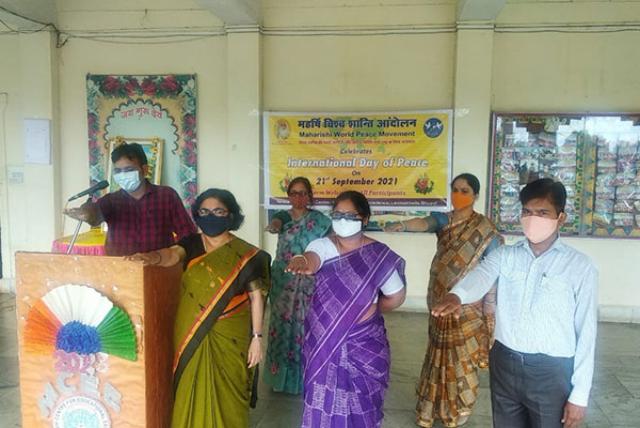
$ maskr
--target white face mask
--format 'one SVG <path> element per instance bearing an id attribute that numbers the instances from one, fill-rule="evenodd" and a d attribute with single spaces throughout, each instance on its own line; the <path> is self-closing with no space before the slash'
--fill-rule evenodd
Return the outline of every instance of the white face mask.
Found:
<path id="1" fill-rule="evenodd" d="M 129 193 L 136 191 L 141 185 L 141 181 L 139 176 L 139 172 L 137 170 L 133 171 L 121 172 L 114 175 L 114 179 L 117 184 L 124 190 Z"/>
<path id="2" fill-rule="evenodd" d="M 345 238 L 352 236 L 356 234 L 362 230 L 362 221 L 348 220 L 343 218 L 339 220 L 332 220 L 332 227 L 335 233 L 339 236 Z"/>

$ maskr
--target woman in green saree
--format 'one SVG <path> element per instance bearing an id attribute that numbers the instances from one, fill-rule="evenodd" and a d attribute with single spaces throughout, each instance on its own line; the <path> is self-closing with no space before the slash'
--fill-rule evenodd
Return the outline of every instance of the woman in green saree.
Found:
<path id="1" fill-rule="evenodd" d="M 209 189 L 198 197 L 192 208 L 195 221 L 202 233 L 188 236 L 173 247 L 137 256 L 150 264 L 169 266 L 181 262 L 185 265 L 174 331 L 174 389 L 175 397 L 171 427 L 176 428 L 212 428 L 247 427 L 249 423 L 249 409 L 254 383 L 254 369 L 262 357 L 261 345 L 264 299 L 269 283 L 269 271 L 270 255 L 229 233 L 241 225 L 243 216 L 234 196 L 228 191 L 220 189 Z"/>

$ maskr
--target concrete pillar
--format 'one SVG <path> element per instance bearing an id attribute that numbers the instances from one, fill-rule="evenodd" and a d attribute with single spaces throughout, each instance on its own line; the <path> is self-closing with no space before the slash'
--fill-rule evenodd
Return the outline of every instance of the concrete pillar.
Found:
<path id="1" fill-rule="evenodd" d="M 457 34 L 454 92 L 454 107 L 455 111 L 454 132 L 454 167 L 453 176 L 465 172 L 473 173 L 478 177 L 481 183 L 481 193 L 480 198 L 476 204 L 476 209 L 483 212 L 485 205 L 488 186 L 488 165 L 485 161 L 487 152 L 487 144 L 490 140 L 490 121 L 492 98 L 493 29 L 468 29 L 460 28 Z"/>
<path id="2" fill-rule="evenodd" d="M 229 188 L 234 194 L 247 215 L 245 222 L 238 234 L 253 244 L 260 245 L 262 240 L 261 221 L 264 209 L 254 209 L 257 201 L 262 201 L 261 183 L 262 171 L 261 137 L 262 76 L 261 45 L 261 36 L 257 28 L 230 29 L 227 38 L 227 148 L 229 168 Z"/>

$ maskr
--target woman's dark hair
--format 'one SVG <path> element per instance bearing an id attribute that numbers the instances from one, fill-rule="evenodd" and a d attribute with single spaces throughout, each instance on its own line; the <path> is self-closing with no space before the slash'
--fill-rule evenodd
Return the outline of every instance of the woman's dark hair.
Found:
<path id="1" fill-rule="evenodd" d="M 550 178 L 542 178 L 528 183 L 520 192 L 519 197 L 520 201 L 523 206 L 531 200 L 543 198 L 551 202 L 554 206 L 558 214 L 564 212 L 566 203 L 566 190 L 563 184 Z"/>
<path id="2" fill-rule="evenodd" d="M 458 179 L 462 179 L 466 181 L 473 191 L 475 195 L 478 195 L 480 191 L 480 183 L 478 179 L 475 175 L 468 173 L 462 173 L 457 176 L 453 179 L 451 183 L 451 187 L 453 187 L 453 185 Z"/>
<path id="3" fill-rule="evenodd" d="M 371 215 L 371 211 L 369 203 L 366 197 L 361 193 L 357 191 L 348 190 L 341 193 L 335 198 L 333 205 L 333 209 L 335 209 L 338 203 L 342 201 L 348 200 L 352 202 L 356 209 L 359 215 L 364 219 L 368 219 Z"/>
<path id="4" fill-rule="evenodd" d="M 140 144 L 136 143 L 132 143 L 130 144 L 125 142 L 119 145 L 112 151 L 111 155 L 111 159 L 113 163 L 124 157 L 132 161 L 136 159 L 141 167 L 148 164 L 147 158 L 143 148 Z"/>
<path id="5" fill-rule="evenodd" d="M 204 200 L 211 198 L 217 199 L 219 201 L 226 207 L 229 212 L 230 217 L 232 221 L 229 230 L 238 230 L 243 222 L 244 220 L 244 216 L 240 207 L 233 194 L 226 189 L 211 188 L 199 194 L 191 208 L 192 214 L 194 218 L 199 217 L 198 211 L 200 208 Z"/>
<path id="6" fill-rule="evenodd" d="M 304 185 L 309 197 L 309 202 L 312 206 L 313 202 L 313 197 L 312 186 L 308 178 L 302 176 L 298 176 L 298 177 L 293 178 L 290 182 L 287 187 L 287 194 L 290 194 L 292 187 L 296 184 L 300 184 Z"/>

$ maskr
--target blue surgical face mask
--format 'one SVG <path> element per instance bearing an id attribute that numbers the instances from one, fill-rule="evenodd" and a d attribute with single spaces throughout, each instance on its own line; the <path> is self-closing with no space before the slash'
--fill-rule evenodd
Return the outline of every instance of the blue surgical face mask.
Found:
<path id="1" fill-rule="evenodd" d="M 114 181 L 124 190 L 129 193 L 136 191 L 140 187 L 141 183 L 139 171 L 135 170 L 133 171 L 129 171 L 121 172 L 114 174 Z"/>

